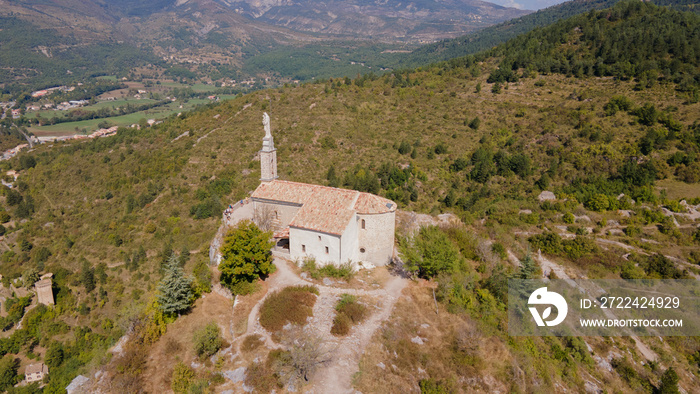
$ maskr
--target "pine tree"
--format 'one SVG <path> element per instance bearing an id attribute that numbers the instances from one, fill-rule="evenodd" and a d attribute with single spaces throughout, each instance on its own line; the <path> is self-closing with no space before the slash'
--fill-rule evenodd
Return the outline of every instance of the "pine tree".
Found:
<path id="1" fill-rule="evenodd" d="M 181 266 L 184 267 L 189 260 L 190 258 L 190 252 L 186 245 L 183 245 L 182 249 L 181 247 L 180 257 L 179 261 Z"/>
<path id="2" fill-rule="evenodd" d="M 518 274 L 518 279 L 535 279 L 536 275 L 539 270 L 539 267 L 536 261 L 532 258 L 529 252 L 522 261 L 520 271 Z"/>
<path id="3" fill-rule="evenodd" d="M 163 279 L 159 282 L 157 299 L 160 308 L 163 313 L 168 314 L 180 313 L 188 309 L 191 305 L 193 298 L 191 287 L 191 278 L 185 277 L 184 272 L 179 262 L 179 257 L 173 253 L 170 257 L 165 267 Z"/>
<path id="4" fill-rule="evenodd" d="M 679 378 L 673 367 L 669 367 L 664 373 L 661 378 L 661 383 L 658 392 L 662 394 L 674 394 L 679 393 L 678 384 Z"/>
<path id="5" fill-rule="evenodd" d="M 96 284 L 95 286 L 94 270 L 91 266 L 87 260 L 83 260 L 83 264 L 81 270 L 81 282 L 88 293 L 95 289 Z"/>

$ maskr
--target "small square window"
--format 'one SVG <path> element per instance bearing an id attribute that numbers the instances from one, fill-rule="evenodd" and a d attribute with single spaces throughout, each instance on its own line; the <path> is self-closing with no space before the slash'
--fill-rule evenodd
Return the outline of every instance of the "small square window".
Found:
<path id="1" fill-rule="evenodd" d="M 306 250 L 306 246 L 304 245 L 302 245 L 302 252 L 304 252 L 305 254 Z"/>
<path id="2" fill-rule="evenodd" d="M 328 254 L 329 254 L 329 247 L 326 246 L 325 249 L 325 253 Z"/>

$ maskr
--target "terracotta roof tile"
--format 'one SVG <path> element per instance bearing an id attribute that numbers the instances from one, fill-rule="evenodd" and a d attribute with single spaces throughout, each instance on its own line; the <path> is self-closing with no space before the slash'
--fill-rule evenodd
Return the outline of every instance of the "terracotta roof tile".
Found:
<path id="1" fill-rule="evenodd" d="M 252 198 L 292 203 L 302 205 L 291 222 L 290 226 L 334 234 L 341 235 L 356 213 L 365 214 L 375 214 L 396 211 L 396 204 L 390 200 L 374 195 L 357 191 L 287 181 L 275 180 L 270 182 L 261 183 L 252 195 Z"/>
<path id="2" fill-rule="evenodd" d="M 392 201 L 382 197 L 367 193 L 361 193 L 355 205 L 354 209 L 361 214 L 375 214 L 384 213 L 396 210 L 397 204 Z"/>
<path id="3" fill-rule="evenodd" d="M 39 364 L 31 364 L 27 366 L 25 370 L 25 374 L 33 374 L 39 372 L 48 373 L 48 368 L 45 364 L 41 363 Z"/>

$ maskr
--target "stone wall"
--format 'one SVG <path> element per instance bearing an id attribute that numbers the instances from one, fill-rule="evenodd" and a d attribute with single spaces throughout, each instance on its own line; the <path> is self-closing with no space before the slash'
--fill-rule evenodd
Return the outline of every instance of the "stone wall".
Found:
<path id="1" fill-rule="evenodd" d="M 261 171 L 261 181 L 270 181 L 278 178 L 277 173 L 277 166 L 276 149 L 271 151 L 260 151 Z"/>
<path id="2" fill-rule="evenodd" d="M 289 226 L 290 223 L 300 208 L 300 205 L 287 203 L 271 202 L 253 199 L 253 207 L 255 212 L 254 217 L 256 218 L 271 215 L 270 220 L 272 225 L 271 230 L 278 231 Z M 260 223 L 255 223 L 260 226 Z"/>
<path id="3" fill-rule="evenodd" d="M 375 265 L 385 265 L 389 263 L 393 255 L 395 226 L 395 211 L 381 214 L 357 214 L 358 249 L 357 260 L 369 262 Z M 362 227 L 362 220 L 364 220 L 364 230 Z M 364 249 L 364 254 L 360 251 Z"/>
<path id="4" fill-rule="evenodd" d="M 52 279 L 44 279 L 35 283 L 35 288 L 37 295 L 38 303 L 46 305 L 54 305 L 54 299 L 52 289 Z"/>

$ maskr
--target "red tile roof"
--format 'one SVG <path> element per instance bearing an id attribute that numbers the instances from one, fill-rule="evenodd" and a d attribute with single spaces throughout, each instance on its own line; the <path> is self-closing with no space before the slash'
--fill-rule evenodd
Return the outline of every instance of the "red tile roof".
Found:
<path id="1" fill-rule="evenodd" d="M 32 374 L 40 372 L 44 374 L 48 374 L 48 368 L 45 364 L 41 363 L 37 364 L 31 364 L 27 366 L 25 370 L 25 374 Z"/>
<path id="2" fill-rule="evenodd" d="M 372 194 L 356 191 L 287 181 L 273 180 L 274 181 L 261 183 L 253 193 L 251 198 L 299 204 L 301 207 L 291 222 L 290 226 L 318 231 L 332 234 L 341 235 L 355 214 L 377 214 L 395 211 L 397 207 L 395 202 Z"/>

